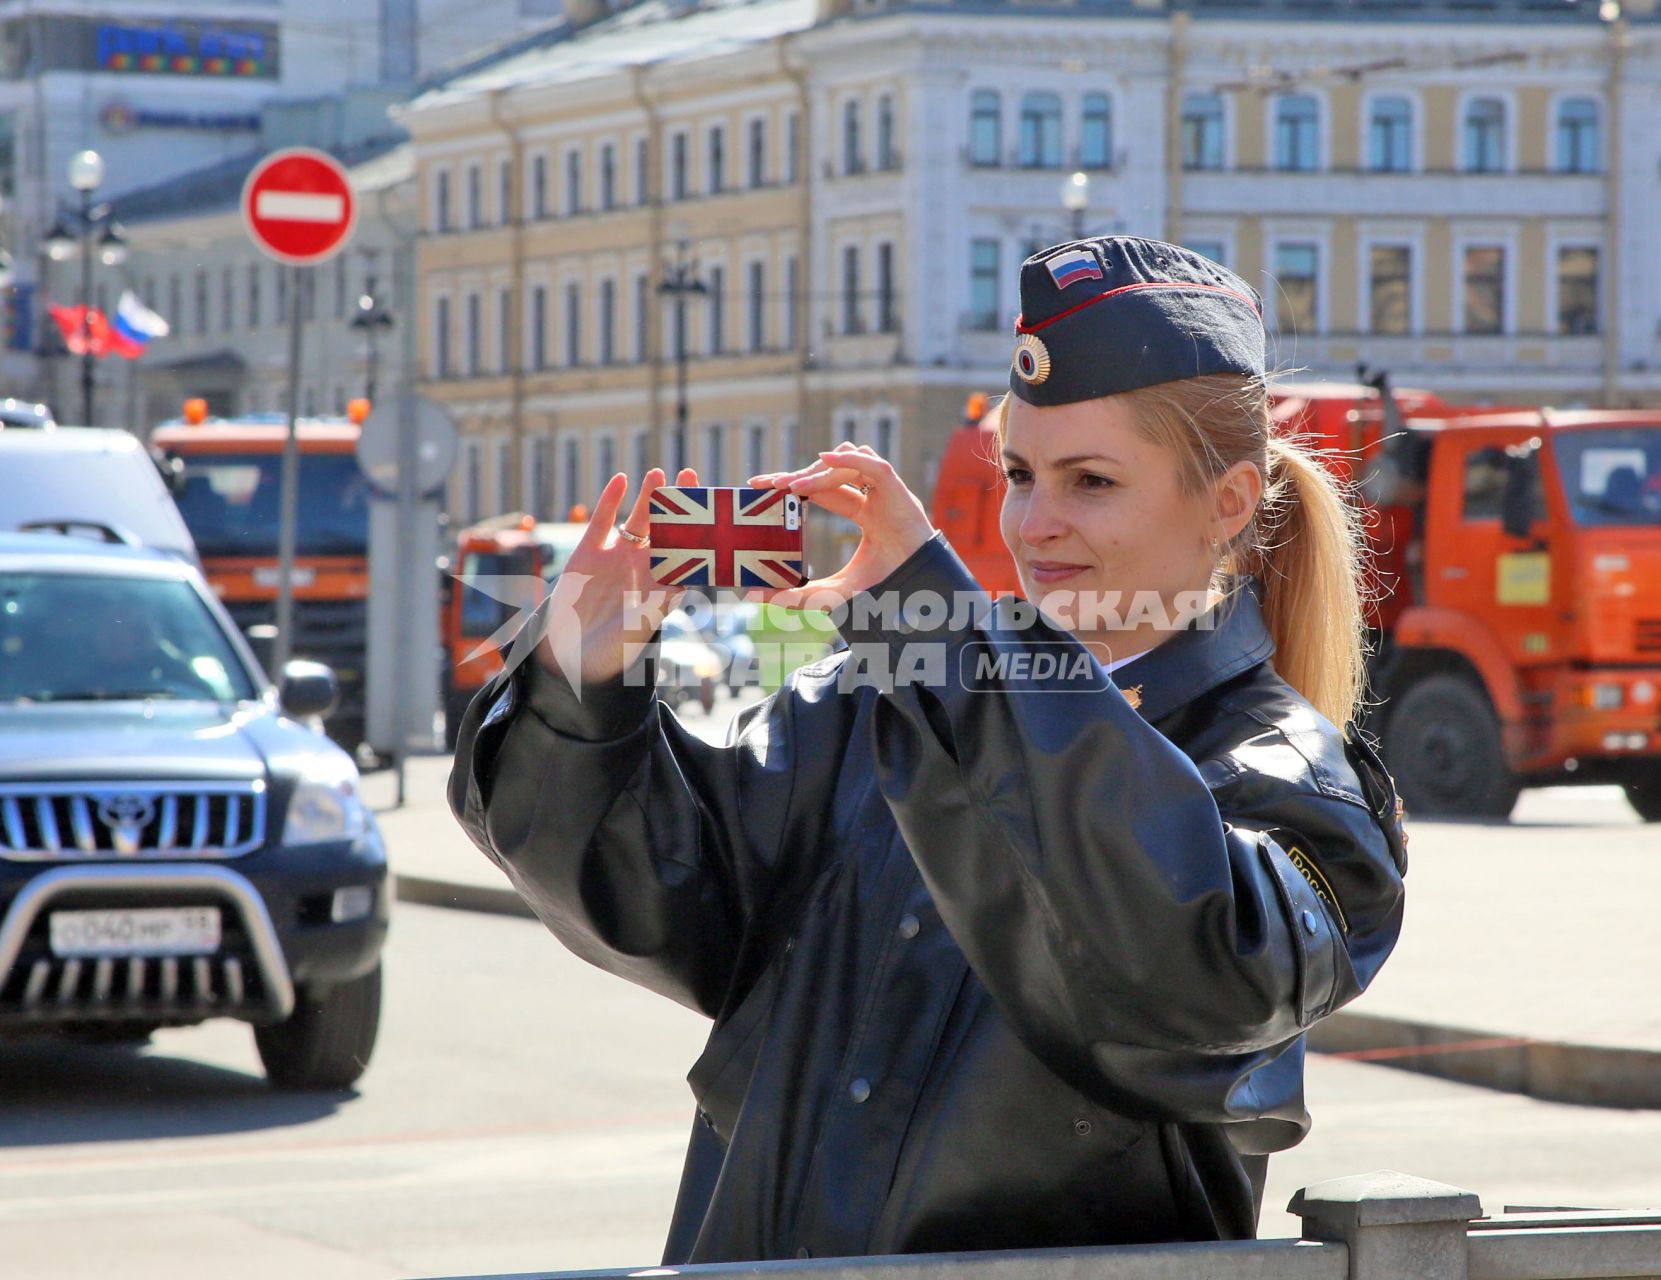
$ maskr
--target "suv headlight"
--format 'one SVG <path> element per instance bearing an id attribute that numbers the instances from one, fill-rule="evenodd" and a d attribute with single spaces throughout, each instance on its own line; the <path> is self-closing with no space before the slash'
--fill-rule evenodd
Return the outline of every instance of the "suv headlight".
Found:
<path id="1" fill-rule="evenodd" d="M 368 817 L 354 780 L 344 779 L 332 782 L 303 781 L 296 786 L 287 808 L 283 839 L 286 846 L 355 839 L 366 833 Z"/>

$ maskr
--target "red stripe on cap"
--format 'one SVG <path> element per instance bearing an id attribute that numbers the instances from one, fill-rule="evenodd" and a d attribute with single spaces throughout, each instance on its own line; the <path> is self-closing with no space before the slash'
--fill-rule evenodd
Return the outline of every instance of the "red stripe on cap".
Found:
<path id="1" fill-rule="evenodd" d="M 1257 306 L 1251 298 L 1234 290 L 1219 286 L 1194 283 L 1168 282 L 1145 282 L 1113 288 L 1075 305 L 1035 325 L 1027 326 L 1021 323 L 1021 318 L 1017 317 L 1016 330 L 1018 335 L 1035 333 L 1056 322 L 1107 298 L 1131 291 L 1153 289 L 1171 289 L 1198 290 L 1221 293 L 1247 302 L 1255 314 L 1259 314 Z"/>

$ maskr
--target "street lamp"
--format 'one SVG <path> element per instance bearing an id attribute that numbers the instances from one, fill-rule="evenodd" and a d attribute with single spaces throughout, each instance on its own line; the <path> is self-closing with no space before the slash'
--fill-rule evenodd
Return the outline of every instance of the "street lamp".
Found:
<path id="1" fill-rule="evenodd" d="M 706 295 L 709 289 L 697 275 L 697 263 L 690 257 L 688 240 L 682 238 L 677 243 L 675 261 L 665 266 L 665 276 L 658 286 L 659 295 L 674 297 L 676 321 L 676 347 L 677 385 L 675 469 L 685 465 L 688 455 L 687 425 L 689 412 L 687 383 L 686 316 L 686 299 L 689 294 Z"/>
<path id="2" fill-rule="evenodd" d="M 365 397 L 372 407 L 375 402 L 377 386 L 378 358 L 377 335 L 393 326 L 393 317 L 380 304 L 375 295 L 375 279 L 371 276 L 366 279 L 364 293 L 358 298 L 355 313 L 349 323 L 350 328 L 364 333 L 367 341 L 367 361 Z"/>
<path id="3" fill-rule="evenodd" d="M 81 381 L 84 424 L 91 425 L 94 420 L 94 354 L 91 329 L 93 253 L 93 237 L 102 213 L 93 208 L 93 195 L 104 179 L 105 163 L 96 151 L 85 149 L 72 156 L 67 170 L 71 187 L 79 193 L 78 230 L 72 230 L 61 215 L 47 232 L 43 242 L 48 258 L 55 263 L 67 262 L 77 256 L 81 258 L 82 350 Z M 96 259 L 108 266 L 118 266 L 126 259 L 127 243 L 116 223 L 106 222 L 97 238 Z"/>
<path id="4" fill-rule="evenodd" d="M 1063 182 L 1060 195 L 1061 203 L 1071 216 L 1071 235 L 1074 240 L 1084 239 L 1084 218 L 1089 200 L 1089 175 L 1082 171 L 1075 171 Z"/>

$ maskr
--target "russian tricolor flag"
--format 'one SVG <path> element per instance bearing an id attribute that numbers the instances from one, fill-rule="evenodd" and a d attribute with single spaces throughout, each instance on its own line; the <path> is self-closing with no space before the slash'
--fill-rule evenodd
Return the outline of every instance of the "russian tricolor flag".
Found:
<path id="1" fill-rule="evenodd" d="M 1098 260 L 1093 252 L 1087 249 L 1078 249 L 1058 254 L 1047 260 L 1046 265 L 1058 290 L 1064 290 L 1071 285 L 1087 279 L 1103 280 L 1104 276 Z"/>
<path id="2" fill-rule="evenodd" d="M 171 330 L 169 324 L 155 312 L 144 305 L 130 289 L 121 295 L 114 319 L 110 326 L 112 347 L 116 353 L 130 359 L 137 358 L 152 339 L 167 336 Z"/>

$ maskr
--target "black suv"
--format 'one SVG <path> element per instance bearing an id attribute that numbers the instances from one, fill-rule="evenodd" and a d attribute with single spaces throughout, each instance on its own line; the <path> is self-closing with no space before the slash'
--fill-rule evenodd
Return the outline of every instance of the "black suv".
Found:
<path id="1" fill-rule="evenodd" d="M 335 695 L 332 673 L 316 664 L 291 662 L 274 690 L 196 569 L 159 553 L 42 534 L 0 534 L 0 1034 L 47 1030 L 96 1041 L 143 1040 L 155 1029 L 225 1016 L 250 1022 L 268 1078 L 283 1088 L 344 1088 L 366 1068 L 379 1022 L 382 949 L 388 921 L 387 857 L 351 758 L 305 721 L 326 714 Z"/>

